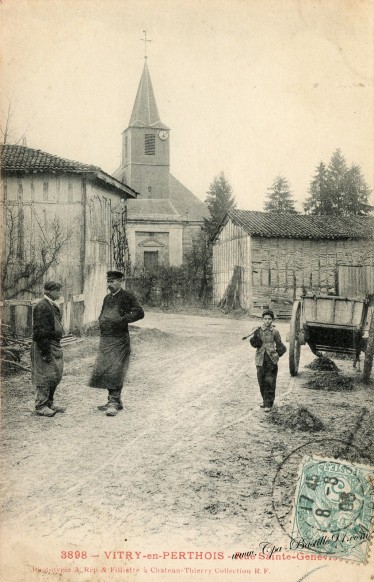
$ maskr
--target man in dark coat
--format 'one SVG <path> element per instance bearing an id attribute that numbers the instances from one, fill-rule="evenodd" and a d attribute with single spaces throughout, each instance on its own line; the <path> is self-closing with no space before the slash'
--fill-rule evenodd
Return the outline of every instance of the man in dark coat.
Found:
<path id="1" fill-rule="evenodd" d="M 286 348 L 282 342 L 280 334 L 273 324 L 274 314 L 272 310 L 265 310 L 262 315 L 263 323 L 254 333 L 250 340 L 251 345 L 256 348 L 256 357 L 257 377 L 263 402 L 260 406 L 268 413 L 271 409 L 275 399 L 276 383 L 278 368 L 278 359 L 286 352 Z"/>
<path id="2" fill-rule="evenodd" d="M 110 292 L 105 298 L 99 318 L 100 336 L 99 350 L 94 369 L 89 384 L 92 387 L 108 390 L 108 403 L 97 408 L 105 411 L 107 416 L 115 416 L 119 410 L 123 409 L 121 398 L 122 387 L 129 364 L 130 350 L 130 341 L 128 324 L 144 318 L 144 311 L 133 294 L 122 288 L 123 273 L 116 271 L 107 271 L 107 278 L 108 288 Z"/>
<path id="3" fill-rule="evenodd" d="M 33 340 L 31 348 L 32 380 L 36 387 L 35 410 L 39 416 L 53 417 L 56 412 L 65 412 L 65 408 L 54 405 L 54 395 L 57 387 L 61 380 L 63 372 L 63 356 L 60 341 L 64 333 L 60 309 L 56 301 L 60 296 L 61 283 L 49 281 L 44 284 L 44 298 L 33 308 Z"/>

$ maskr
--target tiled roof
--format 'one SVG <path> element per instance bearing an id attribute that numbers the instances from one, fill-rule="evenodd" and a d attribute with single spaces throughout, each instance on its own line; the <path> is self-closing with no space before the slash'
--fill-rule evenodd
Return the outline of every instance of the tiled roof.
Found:
<path id="1" fill-rule="evenodd" d="M 229 210 L 220 228 L 230 219 L 236 224 L 241 226 L 250 236 L 273 237 L 308 239 L 374 239 L 374 217 L 342 216 L 320 216 L 285 214 L 240 210 Z"/>
<path id="2" fill-rule="evenodd" d="M 79 162 L 66 159 L 38 150 L 23 146 L 6 144 L 1 147 L 1 170 L 2 174 L 22 173 L 70 173 L 85 174 L 89 176 L 89 179 L 95 180 L 110 187 L 115 189 L 118 193 L 124 193 L 129 197 L 135 198 L 138 193 L 102 170 L 98 166 L 90 165 Z"/>
<path id="3" fill-rule="evenodd" d="M 100 171 L 99 167 L 93 165 L 89 165 L 59 157 L 42 151 L 23 146 L 6 144 L 2 147 L 1 164 L 3 172 L 44 172 L 48 171 L 53 172 L 57 171 L 74 172 L 80 173 L 85 172 L 95 172 Z"/>

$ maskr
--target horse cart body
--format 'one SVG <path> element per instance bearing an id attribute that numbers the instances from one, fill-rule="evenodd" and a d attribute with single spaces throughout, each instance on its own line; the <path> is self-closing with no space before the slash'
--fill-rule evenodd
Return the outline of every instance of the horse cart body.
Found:
<path id="1" fill-rule="evenodd" d="M 369 382 L 373 362 L 374 348 L 374 312 L 371 307 L 374 303 L 368 298 L 356 298 L 350 299 L 345 297 L 324 295 L 314 296 L 305 296 L 294 302 L 292 312 L 290 334 L 289 362 L 290 374 L 295 377 L 298 372 L 301 345 L 308 344 L 314 354 L 319 355 L 323 351 L 347 354 L 352 354 L 355 364 L 359 359 L 360 353 L 365 352 L 363 382 Z"/>

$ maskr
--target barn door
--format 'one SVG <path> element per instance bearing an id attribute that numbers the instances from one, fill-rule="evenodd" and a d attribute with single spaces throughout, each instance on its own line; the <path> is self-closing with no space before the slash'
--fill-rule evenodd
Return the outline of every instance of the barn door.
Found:
<path id="1" fill-rule="evenodd" d="M 338 294 L 342 296 L 351 297 L 355 297 L 364 296 L 369 293 L 374 293 L 374 266 L 363 266 L 341 265 L 338 268 Z"/>

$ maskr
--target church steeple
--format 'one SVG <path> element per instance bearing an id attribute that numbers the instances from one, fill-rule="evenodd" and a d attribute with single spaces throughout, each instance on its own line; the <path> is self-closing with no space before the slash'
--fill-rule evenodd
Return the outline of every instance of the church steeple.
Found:
<path id="1" fill-rule="evenodd" d="M 147 64 L 147 62 L 145 61 L 143 70 L 133 108 L 129 124 L 129 127 L 147 127 L 167 129 L 167 126 L 161 122 L 155 98 L 151 80 Z"/>
<path id="2" fill-rule="evenodd" d="M 170 153 L 170 134 L 168 126 L 161 122 L 154 94 L 146 58 L 128 127 L 123 133 L 122 162 L 120 172 L 121 178 L 128 185 L 140 193 L 145 198 L 169 199 Z"/>

